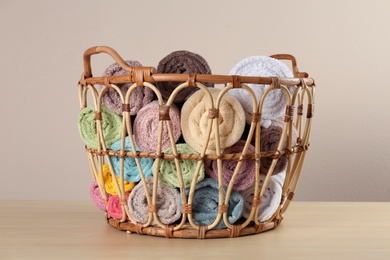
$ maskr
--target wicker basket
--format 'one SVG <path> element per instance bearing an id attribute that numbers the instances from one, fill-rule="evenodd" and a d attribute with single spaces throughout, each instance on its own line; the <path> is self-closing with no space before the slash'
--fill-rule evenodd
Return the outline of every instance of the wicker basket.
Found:
<path id="1" fill-rule="evenodd" d="M 115 218 L 105 213 L 107 223 L 120 230 L 141 234 L 173 238 L 211 238 L 234 237 L 255 234 L 275 228 L 280 224 L 294 194 L 299 179 L 309 142 L 310 132 L 314 106 L 314 80 L 305 73 L 299 71 L 294 57 L 286 54 L 272 55 L 275 59 L 291 61 L 294 78 L 260 77 L 201 74 L 157 74 L 154 67 L 129 67 L 113 49 L 105 46 L 96 46 L 88 49 L 84 54 L 84 71 L 78 85 L 80 108 L 84 110 L 91 99 L 96 113 L 97 149 L 85 146 L 93 179 L 97 181 L 102 198 L 106 206 L 108 198 L 103 179 L 103 165 L 107 164 L 112 168 L 110 158 L 114 156 L 120 159 L 120 173 L 117 179 L 112 172 L 112 179 L 117 192 L 122 213 L 121 218 Z M 109 88 L 118 89 L 116 84 L 134 82 L 128 91 L 144 86 L 152 89 L 157 97 L 160 107 L 159 134 L 158 139 L 160 143 L 163 123 L 168 127 L 168 131 L 172 134 L 172 126 L 167 113 L 177 92 L 172 93 L 172 97 L 164 101 L 154 84 L 165 81 L 177 82 L 177 89 L 197 87 L 207 93 L 207 89 L 201 82 L 212 82 L 220 85 L 221 92 L 225 93 L 232 88 L 248 88 L 246 84 L 269 84 L 270 86 L 264 93 L 260 101 L 255 103 L 252 122 L 245 136 L 246 145 L 241 153 L 224 154 L 222 149 L 218 149 L 219 129 L 213 131 L 217 146 L 216 152 L 207 152 L 205 148 L 201 153 L 180 154 L 173 145 L 172 153 L 163 153 L 159 145 L 154 152 L 133 152 L 125 150 L 123 146 L 118 150 L 113 150 L 107 147 L 102 131 L 102 93 Z M 153 188 L 150 193 L 146 193 L 148 208 L 146 223 L 137 222 L 129 211 L 123 173 L 123 159 L 131 157 L 137 162 L 143 158 L 151 158 L 156 161 L 167 160 L 175 161 L 179 165 L 182 160 L 196 160 L 198 166 L 189 189 L 184 188 L 182 178 L 178 177 L 180 184 L 177 189 L 182 199 L 180 206 L 181 216 L 174 224 L 164 224 L 159 220 L 157 200 L 158 172 L 157 166 L 153 168 Z M 222 185 L 222 170 L 218 169 L 219 178 L 218 185 L 218 212 L 210 225 L 198 225 L 193 217 L 192 205 L 199 168 L 204 164 L 205 160 L 217 161 L 219 167 L 224 160 L 236 160 L 238 165 L 245 160 L 254 160 L 256 167 L 252 206 L 248 218 L 241 218 L 234 223 L 229 223 L 228 213 L 229 203 L 235 175 L 227 186 Z M 280 89 L 285 93 L 287 100 L 282 133 L 278 147 L 275 151 L 260 151 L 261 133 L 260 120 L 264 97 L 274 89 Z M 276 210 L 268 219 L 260 221 L 258 217 L 260 205 L 274 168 L 281 156 L 287 156 L 288 161 L 282 186 L 281 198 Z M 103 77 L 92 77 L 91 56 L 100 53 L 109 54 L 130 75 Z M 123 108 L 121 142 L 128 136 L 134 148 L 132 121 L 128 111 L 128 99 L 122 97 Z M 210 101 L 209 129 L 217 128 L 219 100 Z M 272 158 L 271 165 L 267 173 L 262 176 L 262 185 L 260 185 L 260 170 L 261 158 Z M 255 148 L 255 152 L 248 152 L 247 146 L 251 142 Z M 146 188 L 146 178 L 141 174 L 141 182 Z M 292 140 L 293 127 L 297 134 L 297 140 Z M 293 86 L 295 90 L 291 93 L 285 86 Z M 224 222 L 224 228 L 216 228 L 217 224 Z M 142 167 L 138 164 L 138 169 L 142 174 Z M 288 142 L 285 150 L 282 146 Z"/>

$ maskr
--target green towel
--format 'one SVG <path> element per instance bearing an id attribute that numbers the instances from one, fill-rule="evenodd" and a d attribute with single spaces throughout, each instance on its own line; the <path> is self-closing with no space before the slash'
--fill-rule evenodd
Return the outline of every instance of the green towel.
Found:
<path id="1" fill-rule="evenodd" d="M 159 181 L 168 185 L 171 187 L 180 187 L 179 182 L 177 169 L 175 164 L 175 160 L 167 160 L 163 159 L 160 163 L 159 174 Z M 185 188 L 189 188 L 191 184 L 195 171 L 198 160 L 180 160 L 180 164 L 181 168 L 184 185 Z M 197 152 L 187 144 L 182 143 L 176 145 L 178 153 L 183 154 L 196 154 Z M 203 180 L 204 176 L 204 167 L 203 163 L 198 174 L 197 182 Z M 166 154 L 172 154 L 172 149 L 171 147 L 162 151 Z"/>
<path id="2" fill-rule="evenodd" d="M 95 110 L 94 106 L 90 106 L 81 110 L 79 114 L 78 121 L 78 127 L 80 135 L 82 139 L 87 146 L 92 149 L 98 149 L 97 130 L 95 116 Z M 102 129 L 106 147 L 110 147 L 114 142 L 120 139 L 121 135 L 122 120 L 120 116 L 117 115 L 104 106 L 101 106 Z"/>

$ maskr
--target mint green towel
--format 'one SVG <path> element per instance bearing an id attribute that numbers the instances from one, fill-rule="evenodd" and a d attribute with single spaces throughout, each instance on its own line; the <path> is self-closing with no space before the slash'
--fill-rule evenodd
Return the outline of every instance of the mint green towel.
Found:
<path id="1" fill-rule="evenodd" d="M 171 187 L 181 187 L 179 182 L 177 169 L 175 164 L 175 160 L 166 160 L 164 159 L 160 161 L 159 176 L 159 181 L 168 185 Z M 198 160 L 180 160 L 180 164 L 181 168 L 184 185 L 185 188 L 189 188 L 193 179 L 196 167 Z M 196 154 L 197 152 L 192 148 L 188 145 L 184 143 L 176 145 L 178 153 L 183 154 Z M 203 163 L 198 174 L 197 182 L 201 181 L 204 177 L 204 167 Z M 162 151 L 166 154 L 172 154 L 172 146 Z"/>
<path id="2" fill-rule="evenodd" d="M 97 134 L 97 130 L 95 116 L 95 110 L 94 106 L 90 106 L 81 110 L 79 114 L 78 121 L 78 127 L 80 135 L 85 144 L 90 148 L 94 149 L 98 148 Z M 121 133 L 122 121 L 121 117 L 117 115 L 106 107 L 102 105 L 101 109 L 102 125 L 102 129 L 105 142 L 107 148 L 111 146 L 114 142 L 120 139 Z"/>

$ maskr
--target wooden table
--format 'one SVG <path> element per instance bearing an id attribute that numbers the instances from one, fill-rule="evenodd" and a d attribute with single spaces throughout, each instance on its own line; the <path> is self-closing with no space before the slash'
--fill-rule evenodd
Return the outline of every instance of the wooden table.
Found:
<path id="1" fill-rule="evenodd" d="M 275 229 L 264 233 L 244 237 L 200 240 L 172 239 L 131 234 L 117 230 L 105 223 L 104 213 L 95 208 L 91 201 L 0 201 L 0 259 L 157 259 L 285 259 L 390 259 L 390 203 L 384 202 L 369 203 L 345 202 L 292 202 L 281 225 Z"/>

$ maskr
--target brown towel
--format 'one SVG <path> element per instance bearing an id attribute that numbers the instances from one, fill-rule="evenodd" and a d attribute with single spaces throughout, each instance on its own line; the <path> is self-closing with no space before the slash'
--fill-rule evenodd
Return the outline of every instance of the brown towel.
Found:
<path id="1" fill-rule="evenodd" d="M 157 69 L 157 73 L 161 73 L 190 74 L 211 74 L 211 70 L 208 64 L 205 59 L 198 54 L 183 50 L 177 51 L 171 53 L 162 59 L 159 63 Z M 172 92 L 181 82 L 157 82 L 156 85 L 165 99 L 168 99 Z M 187 87 L 179 92 L 174 100 L 175 103 L 180 103 L 184 102 L 187 98 L 197 90 L 197 88 Z M 202 83 L 209 87 L 213 87 L 213 83 Z"/>
<path id="2" fill-rule="evenodd" d="M 260 148 L 262 152 L 275 151 L 279 143 L 283 130 L 283 126 L 284 122 L 280 120 L 272 120 L 271 125 L 267 128 L 263 127 L 261 128 L 260 143 Z M 287 155 L 282 155 L 279 159 L 276 165 L 272 174 L 274 175 L 279 173 L 285 170 L 287 165 L 288 161 Z M 261 159 L 260 173 L 267 174 L 269 168 L 271 164 L 273 159 L 270 157 L 266 157 Z M 296 143 L 297 137 L 297 133 L 295 127 L 293 127 L 292 140 L 293 147 Z M 287 138 L 283 144 L 282 150 L 287 149 Z"/>
<path id="3" fill-rule="evenodd" d="M 239 170 L 237 174 L 233 185 L 233 189 L 239 191 L 244 190 L 250 187 L 254 183 L 255 179 L 255 175 L 256 161 L 253 159 L 244 159 Z M 236 169 L 238 162 L 237 160 L 223 160 L 222 163 L 222 168 L 223 182 L 224 186 L 228 186 L 232 178 L 233 174 Z M 215 180 L 218 180 L 218 171 L 217 160 L 205 160 L 205 168 L 206 174 Z M 224 153 L 228 154 L 233 153 L 242 153 L 245 144 L 245 140 L 241 140 L 232 146 L 225 149 Z M 250 145 L 247 152 L 250 153 L 254 153 L 256 148 L 252 145 Z"/>

